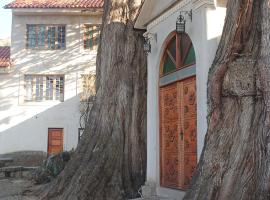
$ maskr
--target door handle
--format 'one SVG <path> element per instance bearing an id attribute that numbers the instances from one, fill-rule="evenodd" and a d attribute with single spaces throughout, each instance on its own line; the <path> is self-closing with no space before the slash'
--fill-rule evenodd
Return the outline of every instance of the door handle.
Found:
<path id="1" fill-rule="evenodd" d="M 183 140 L 183 132 L 181 130 L 180 135 L 180 139 Z"/>

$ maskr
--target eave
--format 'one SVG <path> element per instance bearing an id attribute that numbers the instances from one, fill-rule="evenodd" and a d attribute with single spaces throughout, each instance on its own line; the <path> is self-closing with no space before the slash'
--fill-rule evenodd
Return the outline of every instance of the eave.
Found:
<path id="1" fill-rule="evenodd" d="M 82 8 L 70 8 L 66 9 L 56 8 L 15 8 L 17 9 L 12 9 L 12 13 L 15 15 L 56 15 L 76 15 L 95 16 L 99 16 L 103 14 L 103 9 L 101 8 L 86 8 L 88 9 Z"/>
<path id="2" fill-rule="evenodd" d="M 148 24 L 159 16 L 161 15 L 176 4 L 177 3 L 179 3 L 179 0 L 165 0 L 167 1 L 161 0 L 145 0 L 145 1 L 142 7 L 139 15 L 137 18 L 134 28 L 139 29 L 146 29 L 147 25 Z"/>

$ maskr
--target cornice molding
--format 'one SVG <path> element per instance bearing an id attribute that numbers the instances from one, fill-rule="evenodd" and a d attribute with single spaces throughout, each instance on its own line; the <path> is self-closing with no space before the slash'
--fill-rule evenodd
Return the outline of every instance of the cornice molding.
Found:
<path id="1" fill-rule="evenodd" d="M 215 6 L 215 0 L 193 0 L 193 9 L 195 10 L 201 7 L 206 5 L 207 6 Z"/>
<path id="2" fill-rule="evenodd" d="M 215 5 L 214 0 L 183 0 L 181 1 L 173 7 L 167 11 L 147 25 L 147 29 L 150 30 L 154 27 L 159 24 L 163 21 L 170 17 L 170 16 L 174 14 L 180 10 L 187 6 L 189 6 L 189 9 L 195 10 L 198 9 L 203 6 L 206 5 L 210 7 L 214 6 Z"/>

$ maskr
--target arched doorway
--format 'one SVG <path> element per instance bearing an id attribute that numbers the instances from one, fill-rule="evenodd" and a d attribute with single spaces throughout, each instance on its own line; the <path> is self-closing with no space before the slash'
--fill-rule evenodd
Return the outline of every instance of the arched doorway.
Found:
<path id="1" fill-rule="evenodd" d="M 197 135 L 196 124 L 197 120 L 196 97 L 196 65 L 195 52 L 191 40 L 187 34 L 182 34 L 172 33 L 167 39 L 161 62 L 160 73 L 159 106 L 160 111 L 159 115 L 160 119 L 160 183 L 162 187 L 165 187 L 179 189 L 186 189 L 190 182 L 194 170 L 197 164 Z"/>

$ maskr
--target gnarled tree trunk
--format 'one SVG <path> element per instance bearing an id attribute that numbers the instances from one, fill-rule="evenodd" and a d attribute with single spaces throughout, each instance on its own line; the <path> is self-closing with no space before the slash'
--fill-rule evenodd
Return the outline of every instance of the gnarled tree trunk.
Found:
<path id="1" fill-rule="evenodd" d="M 263 200 L 270 199 L 270 82 L 270 8 L 269 0 L 229 0 L 227 7 L 227 15 L 223 32 L 219 47 L 213 64 L 209 74 L 208 91 L 209 118 L 208 131 L 206 137 L 202 156 L 193 178 L 191 188 L 185 196 L 185 200 Z"/>
<path id="2" fill-rule="evenodd" d="M 134 22 L 142 2 L 141 0 L 105 0 L 104 14 L 101 35 L 101 42 L 98 54 L 97 63 L 97 91 L 96 100 L 89 115 L 89 117 L 83 137 L 72 159 L 57 179 L 49 185 L 41 195 L 41 199 L 61 199 L 74 200 L 78 199 L 97 200 L 115 200 L 128 199 L 137 196 L 139 187 L 144 183 L 146 166 L 146 56 L 143 50 L 143 40 L 142 32 L 137 32 L 133 30 Z"/>

